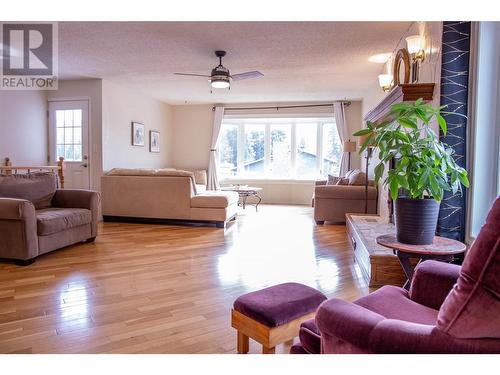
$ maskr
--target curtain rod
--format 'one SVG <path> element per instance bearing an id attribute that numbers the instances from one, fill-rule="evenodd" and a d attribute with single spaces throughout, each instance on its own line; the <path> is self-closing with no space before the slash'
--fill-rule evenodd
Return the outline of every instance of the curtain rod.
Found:
<path id="1" fill-rule="evenodd" d="M 302 108 L 317 107 L 324 107 L 331 106 L 336 102 L 344 103 L 347 107 L 348 106 L 352 103 L 349 101 L 334 101 L 334 102 L 326 104 L 321 104 L 299 105 L 277 106 L 255 107 L 228 107 L 224 108 L 225 111 L 234 110 L 247 110 L 270 109 L 276 109 L 277 111 L 280 109 Z M 211 110 L 214 111 L 216 107 L 214 105 Z"/>

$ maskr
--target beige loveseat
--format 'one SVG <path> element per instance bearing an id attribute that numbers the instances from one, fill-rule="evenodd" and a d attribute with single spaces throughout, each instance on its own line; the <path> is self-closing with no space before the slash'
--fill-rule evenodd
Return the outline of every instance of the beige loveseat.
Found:
<path id="1" fill-rule="evenodd" d="M 221 228 L 225 227 L 226 223 L 236 217 L 237 212 L 238 194 L 234 192 L 208 191 L 204 189 L 206 182 L 203 172 L 197 171 L 193 172 L 189 171 L 170 169 L 129 169 L 115 168 L 103 175 L 101 180 L 102 200 L 102 210 L 104 220 L 114 220 L 122 218 L 157 219 L 197 222 L 215 222 L 216 226 Z"/>

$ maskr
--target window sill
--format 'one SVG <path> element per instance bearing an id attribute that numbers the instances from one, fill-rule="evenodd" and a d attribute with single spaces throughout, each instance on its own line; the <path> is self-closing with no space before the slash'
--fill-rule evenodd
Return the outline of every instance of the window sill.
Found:
<path id="1" fill-rule="evenodd" d="M 227 178 L 220 181 L 221 184 L 249 183 L 255 183 L 278 184 L 308 184 L 306 185 L 312 184 L 316 181 L 322 178 L 314 179 L 288 179 L 266 178 Z"/>

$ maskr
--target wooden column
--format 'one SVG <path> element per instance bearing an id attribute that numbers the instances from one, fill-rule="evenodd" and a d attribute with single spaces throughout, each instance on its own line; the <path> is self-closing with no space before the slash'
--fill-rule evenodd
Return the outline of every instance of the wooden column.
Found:
<path id="1" fill-rule="evenodd" d="M 63 189 L 64 189 L 64 169 L 63 171 L 64 163 L 64 157 L 60 156 L 58 161 L 57 163 L 58 167 L 57 171 L 59 178 L 60 184 L 60 188 Z"/>
<path id="2" fill-rule="evenodd" d="M 5 163 L 4 163 L 6 167 L 10 167 L 12 166 L 12 162 L 11 162 L 9 157 L 6 157 L 5 159 Z M 11 175 L 12 173 L 12 171 L 10 170 L 6 170 L 5 173 L 7 175 Z"/>

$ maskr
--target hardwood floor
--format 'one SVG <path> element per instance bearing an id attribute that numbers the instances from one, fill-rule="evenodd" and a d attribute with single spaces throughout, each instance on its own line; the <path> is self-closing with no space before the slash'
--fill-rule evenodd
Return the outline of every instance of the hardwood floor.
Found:
<path id="1" fill-rule="evenodd" d="M 103 223 L 95 243 L 74 246 L 42 256 L 32 265 L 23 267 L 8 263 L 0 263 L 0 353 L 236 353 L 236 333 L 230 326 L 230 312 L 232 303 L 240 294 L 282 282 L 293 281 L 307 284 L 324 292 L 327 296 L 353 299 L 368 293 L 367 286 L 348 246 L 345 227 L 332 225 L 315 226 L 312 219 L 312 209 L 304 206 L 260 206 L 257 214 L 250 206 L 225 231 L 214 227 Z M 260 353 L 260 345 L 250 341 L 250 353 Z M 288 346 L 279 346 L 276 352 L 288 352 Z"/>

